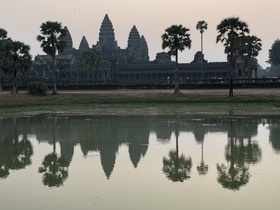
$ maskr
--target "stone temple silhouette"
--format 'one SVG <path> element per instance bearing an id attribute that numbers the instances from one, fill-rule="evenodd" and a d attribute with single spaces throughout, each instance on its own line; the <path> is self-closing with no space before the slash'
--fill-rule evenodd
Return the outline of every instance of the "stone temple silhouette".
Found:
<path id="1" fill-rule="evenodd" d="M 172 81 L 175 63 L 171 61 L 171 56 L 165 52 L 158 52 L 154 61 L 150 61 L 148 44 L 144 36 L 140 34 L 136 26 L 132 27 L 128 36 L 127 47 L 123 49 L 119 47 L 116 39 L 113 25 L 107 14 L 106 14 L 101 24 L 98 41 L 95 45 L 90 46 L 85 36 L 82 37 L 78 49 L 74 49 L 71 34 L 67 27 L 65 27 L 66 33 L 65 42 L 66 40 L 66 47 L 63 53 L 59 54 L 57 57 L 58 80 L 71 81 L 78 81 L 87 80 L 86 73 L 81 71 L 78 78 L 78 74 L 73 65 L 80 57 L 82 53 L 93 48 L 101 54 L 102 58 L 110 62 L 110 71 L 106 77 L 108 81 L 112 82 L 113 81 L 131 83 L 166 83 Z M 178 68 L 180 72 L 180 76 L 183 82 L 189 79 L 201 79 L 202 77 L 206 79 L 213 78 L 226 78 L 228 74 L 227 62 L 209 62 L 204 59 L 204 54 L 202 57 L 203 59 L 199 59 L 201 52 L 199 52 L 194 56 L 194 60 L 190 63 L 179 64 Z M 45 78 L 51 78 L 50 59 L 48 55 L 37 55 L 34 60 L 33 67 L 30 74 L 34 77 Z M 105 78 L 101 76 L 102 73 L 97 71 L 94 75 L 91 76 L 91 80 L 97 81 Z M 203 75 L 201 71 L 201 62 L 203 62 Z"/>

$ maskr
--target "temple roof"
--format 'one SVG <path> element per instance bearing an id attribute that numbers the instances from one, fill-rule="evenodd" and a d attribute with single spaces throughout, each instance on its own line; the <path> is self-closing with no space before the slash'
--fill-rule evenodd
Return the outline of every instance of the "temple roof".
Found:
<path id="1" fill-rule="evenodd" d="M 149 52 L 147 43 L 145 37 L 142 35 L 140 39 L 140 43 L 142 51 L 142 56 L 143 60 L 148 61 L 149 61 Z"/>
<path id="2" fill-rule="evenodd" d="M 131 30 L 129 34 L 128 41 L 128 49 L 136 49 L 134 48 L 139 49 L 140 47 L 140 36 L 138 30 L 135 25 L 134 25 Z"/>
<path id="3" fill-rule="evenodd" d="M 115 39 L 115 35 L 113 26 L 110 20 L 108 15 L 106 14 L 101 25 L 99 35 L 99 40 L 98 44 L 102 47 L 101 48 L 105 47 L 106 48 L 117 48 L 117 43 Z"/>
<path id="4" fill-rule="evenodd" d="M 87 40 L 86 40 L 85 36 L 83 36 L 79 46 L 79 50 L 85 50 L 89 49 L 89 45 Z"/>
<path id="5" fill-rule="evenodd" d="M 67 27 L 65 25 L 64 29 L 66 32 L 66 36 L 65 34 L 64 41 L 66 42 L 66 46 L 63 53 L 70 53 L 73 47 L 73 43 L 71 35 Z"/>

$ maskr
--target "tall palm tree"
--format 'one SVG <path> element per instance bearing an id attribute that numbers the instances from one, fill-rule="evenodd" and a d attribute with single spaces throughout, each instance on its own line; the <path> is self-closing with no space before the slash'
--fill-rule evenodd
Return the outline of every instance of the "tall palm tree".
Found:
<path id="1" fill-rule="evenodd" d="M 217 34 L 216 43 L 220 42 L 224 43 L 225 51 L 227 55 L 229 64 L 230 72 L 230 79 L 229 96 L 233 97 L 233 71 L 235 67 L 236 58 L 238 53 L 238 46 L 240 38 L 241 37 L 245 36 L 249 33 L 249 29 L 247 23 L 242 21 L 237 17 L 233 17 L 229 18 L 226 18 L 221 21 L 217 26 L 218 36 Z"/>
<path id="2" fill-rule="evenodd" d="M 201 37 L 201 78 L 203 78 L 203 35 L 204 31 L 208 29 L 208 25 L 203 19 L 202 21 L 198 21 L 197 26 L 196 24 L 196 29 L 200 31 Z"/>
<path id="3" fill-rule="evenodd" d="M 162 40 L 162 49 L 169 48 L 169 54 L 173 56 L 175 56 L 176 62 L 176 64 L 174 74 L 175 90 L 175 94 L 180 94 L 179 85 L 179 81 L 178 62 L 178 51 L 182 51 L 186 48 L 191 48 L 191 41 L 189 31 L 189 29 L 184 27 L 181 25 L 173 25 L 166 29 L 165 28 L 165 33 L 161 36 Z"/>
<path id="4" fill-rule="evenodd" d="M 66 36 L 66 30 L 62 27 L 61 23 L 55 22 L 47 21 L 40 26 L 40 30 L 41 34 L 37 36 L 37 40 L 41 43 L 41 47 L 46 54 L 50 56 L 51 56 L 52 60 L 53 74 L 53 94 L 57 94 L 56 79 L 56 72 L 55 57 L 57 53 L 57 52 L 61 52 L 65 49 L 66 43 L 63 38 Z"/>
<path id="5" fill-rule="evenodd" d="M 176 150 L 171 150 L 169 153 L 169 157 L 164 157 L 163 160 L 163 171 L 166 175 L 167 178 L 174 182 L 182 182 L 191 178 L 192 159 L 191 156 L 187 157 L 183 154 L 179 155 L 179 146 L 178 142 L 179 132 L 178 122 L 177 122 L 175 127 L 176 145 Z"/>

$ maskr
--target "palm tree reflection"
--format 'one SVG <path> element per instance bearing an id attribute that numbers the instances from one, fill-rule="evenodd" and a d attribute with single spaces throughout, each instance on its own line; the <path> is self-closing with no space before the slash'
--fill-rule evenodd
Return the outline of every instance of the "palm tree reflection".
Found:
<path id="1" fill-rule="evenodd" d="M 239 190 L 241 186 L 245 186 L 248 183 L 250 178 L 249 165 L 258 163 L 261 159 L 262 153 L 260 148 L 256 142 L 252 142 L 251 137 L 257 134 L 257 124 L 251 123 L 240 123 L 239 121 L 233 122 L 233 119 L 230 120 L 229 135 L 229 139 L 228 143 L 226 147 L 225 155 L 226 159 L 229 163 L 229 168 L 224 164 L 217 164 L 218 178 L 218 182 L 225 188 L 233 190 Z M 245 139 L 248 139 L 247 145 Z"/>
<path id="2" fill-rule="evenodd" d="M 58 156 L 55 152 L 52 153 L 47 155 L 44 159 L 42 165 L 39 169 L 39 173 L 43 173 L 43 184 L 49 187 L 58 187 L 62 185 L 68 176 L 68 171 L 66 162 L 63 158 Z"/>
<path id="3" fill-rule="evenodd" d="M 57 119 L 55 116 L 53 126 L 53 152 L 47 155 L 44 159 L 40 168 L 39 166 L 39 173 L 43 173 L 43 184 L 49 187 L 58 187 L 62 185 L 67 178 L 68 176 L 68 166 L 67 162 L 63 157 L 58 155 L 56 152 L 56 129 Z"/>
<path id="4" fill-rule="evenodd" d="M 163 160 L 163 171 L 166 175 L 167 178 L 174 182 L 182 182 L 191 178 L 190 173 L 191 175 L 192 161 L 191 157 L 185 157 L 182 153 L 179 157 L 179 149 L 178 142 L 179 132 L 178 123 L 176 123 L 175 133 L 176 137 L 176 150 L 171 150 L 169 153 L 168 158 L 164 157 Z"/>

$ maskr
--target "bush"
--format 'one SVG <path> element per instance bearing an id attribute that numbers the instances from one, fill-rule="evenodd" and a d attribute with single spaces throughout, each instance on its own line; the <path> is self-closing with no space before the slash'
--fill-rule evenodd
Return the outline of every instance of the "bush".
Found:
<path id="1" fill-rule="evenodd" d="M 28 93 L 32 95 L 38 95 L 43 96 L 47 94 L 48 87 L 46 83 L 40 82 L 33 82 L 29 84 L 28 87 Z"/>

